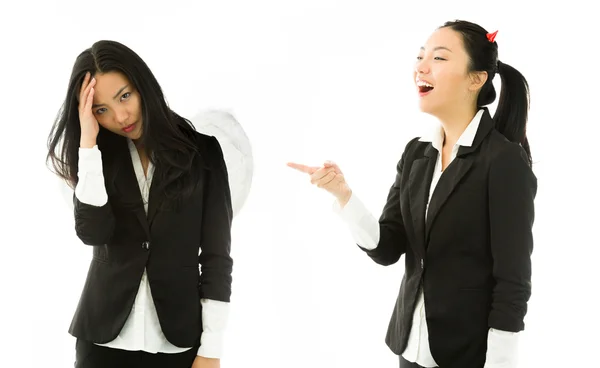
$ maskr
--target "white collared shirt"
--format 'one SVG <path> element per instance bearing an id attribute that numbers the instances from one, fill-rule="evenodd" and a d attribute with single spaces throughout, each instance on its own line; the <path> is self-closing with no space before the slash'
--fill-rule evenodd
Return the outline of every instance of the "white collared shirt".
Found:
<path id="1" fill-rule="evenodd" d="M 191 347 L 184 348 L 176 347 L 168 341 L 162 332 L 148 281 L 146 270 L 144 270 L 136 297 L 130 314 L 118 336 L 114 340 L 107 343 L 98 345 L 133 351 L 141 350 L 151 353 L 179 353 L 191 349 Z M 80 202 L 95 206 L 102 206 L 108 201 L 102 169 L 101 153 L 96 145 L 92 149 L 79 148 L 79 181 L 75 193 Z M 201 346 L 196 354 L 208 358 L 221 358 L 223 347 L 223 337 L 229 312 L 229 303 L 201 298 L 203 331 L 201 338 Z M 147 174 L 145 174 L 136 148 L 132 141 L 128 139 L 128 144 L 134 169 L 144 204 L 144 208 L 147 214 L 150 185 L 154 172 L 154 167 L 150 161 L 148 165 Z"/>
<path id="2" fill-rule="evenodd" d="M 376 248 L 379 242 L 380 230 L 378 221 L 368 210 L 355 194 L 353 193 L 346 205 L 341 209 L 338 201 L 334 200 L 333 209 L 349 226 L 355 242 L 365 249 L 371 250 Z M 438 367 L 431 353 L 426 318 L 423 289 L 421 288 L 416 306 L 413 315 L 413 325 L 410 332 L 407 346 L 402 355 L 407 361 L 412 362 L 424 367 Z M 490 328 L 488 335 L 488 347 L 485 368 L 511 368 L 516 367 L 518 333 L 502 331 Z M 442 157 L 441 153 L 444 140 L 444 133 L 442 125 L 437 125 L 434 130 L 420 138 L 419 141 L 432 143 L 438 154 L 430 188 L 426 212 L 426 217 L 432 195 L 442 174 Z M 479 110 L 453 147 L 449 163 L 455 159 L 460 146 L 470 147 L 476 135 L 484 110 Z"/>

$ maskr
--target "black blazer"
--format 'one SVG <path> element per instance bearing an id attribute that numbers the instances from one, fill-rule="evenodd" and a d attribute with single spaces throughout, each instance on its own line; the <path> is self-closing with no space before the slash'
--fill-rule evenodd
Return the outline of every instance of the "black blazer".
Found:
<path id="1" fill-rule="evenodd" d="M 169 342 L 179 347 L 190 347 L 199 344 L 202 327 L 200 298 L 206 298 L 226 302 L 230 301 L 232 262 L 230 255 L 230 231 L 232 219 L 232 208 L 227 171 L 221 148 L 216 138 L 194 132 L 202 158 L 193 169 L 201 171 L 201 181 L 191 196 L 177 211 L 171 206 L 161 206 L 165 198 L 157 189 L 159 185 L 156 173 L 150 189 L 147 217 L 144 209 L 141 195 L 125 138 L 121 140 L 114 156 L 103 154 L 103 166 L 108 203 L 101 207 L 87 205 L 74 198 L 76 234 L 84 243 L 93 247 L 93 255 L 83 291 L 69 330 L 74 337 L 97 343 L 105 343 L 113 340 L 120 332 L 132 308 L 145 267 L 163 333 Z"/>
<path id="2" fill-rule="evenodd" d="M 395 354 L 401 355 L 406 347 L 420 286 L 423 285 L 430 347 L 433 357 L 441 368 L 482 368 L 486 361 L 488 328 L 517 332 L 524 329 L 524 320 L 531 291 L 531 254 L 533 246 L 532 231 L 537 180 L 526 160 L 525 152 L 521 146 L 510 142 L 496 130 L 490 112 L 485 109 L 472 146 L 459 148 L 457 156 L 443 173 L 432 195 L 427 218 L 425 214 L 429 191 L 438 152 L 431 143 L 421 142 L 416 138 L 409 142 L 397 166 L 397 174 L 380 219 L 380 242 L 374 250 L 362 249 L 376 262 L 383 265 L 394 264 L 405 254 L 405 273 L 388 329 L 386 343 Z"/>

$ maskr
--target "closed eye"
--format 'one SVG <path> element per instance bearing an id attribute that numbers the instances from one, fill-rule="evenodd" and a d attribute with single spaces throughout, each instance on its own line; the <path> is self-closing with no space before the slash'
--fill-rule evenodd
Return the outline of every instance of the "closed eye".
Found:
<path id="1" fill-rule="evenodd" d="M 441 60 L 446 61 L 447 59 L 440 57 L 434 57 L 434 60 Z M 421 60 L 424 58 L 421 56 L 417 56 L 417 60 Z"/>

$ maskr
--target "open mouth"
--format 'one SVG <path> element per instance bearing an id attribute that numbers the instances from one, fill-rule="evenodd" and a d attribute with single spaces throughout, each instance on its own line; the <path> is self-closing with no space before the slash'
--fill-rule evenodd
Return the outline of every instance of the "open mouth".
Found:
<path id="1" fill-rule="evenodd" d="M 433 85 L 427 82 L 418 80 L 420 81 L 417 82 L 417 86 L 420 94 L 424 94 L 429 92 L 433 90 L 434 89 Z"/>

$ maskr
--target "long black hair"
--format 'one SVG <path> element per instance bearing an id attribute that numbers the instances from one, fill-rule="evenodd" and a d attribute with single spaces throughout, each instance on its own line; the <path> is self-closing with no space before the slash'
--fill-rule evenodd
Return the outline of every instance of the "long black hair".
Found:
<path id="1" fill-rule="evenodd" d="M 194 176 L 198 170 L 190 170 L 200 156 L 197 145 L 194 140 L 195 129 L 190 121 L 178 115 L 168 107 L 160 85 L 146 63 L 133 51 L 124 45 L 114 41 L 100 40 L 78 55 L 73 66 L 65 100 L 54 123 L 48 138 L 48 154 L 45 162 L 51 161 L 54 173 L 66 181 L 71 188 L 75 188 L 78 181 L 78 155 L 81 131 L 78 111 L 79 93 L 86 73 L 90 72 L 93 77 L 97 73 L 119 72 L 125 75 L 137 90 L 141 98 L 142 120 L 142 134 L 140 141 L 152 163 L 156 167 L 154 176 L 159 180 L 160 186 L 159 190 L 163 191 L 167 198 L 174 200 L 184 198 L 192 192 L 198 180 Z M 115 150 L 124 147 L 125 138 L 109 131 L 100 126 L 97 142 L 98 148 L 102 151 L 103 157 L 109 159 L 115 155 Z"/>
<path id="2" fill-rule="evenodd" d="M 530 148 L 526 133 L 526 127 L 530 100 L 529 93 L 529 86 L 525 78 L 518 70 L 507 64 L 499 61 L 498 56 L 498 42 L 490 42 L 487 37 L 488 32 L 482 27 L 474 23 L 462 20 L 448 21 L 439 28 L 449 28 L 461 34 L 465 49 L 470 59 L 468 72 L 487 71 L 488 77 L 478 96 L 477 103 L 478 108 L 492 103 L 496 98 L 496 92 L 492 81 L 496 73 L 501 77 L 501 90 L 498 105 L 493 118 L 496 129 L 506 137 L 509 141 L 521 144 L 527 155 L 530 167 L 532 163 Z"/>

